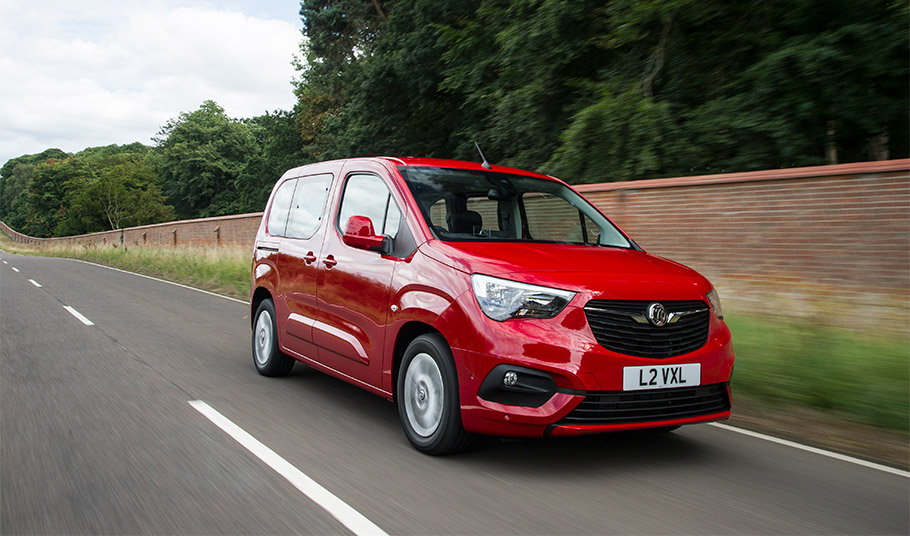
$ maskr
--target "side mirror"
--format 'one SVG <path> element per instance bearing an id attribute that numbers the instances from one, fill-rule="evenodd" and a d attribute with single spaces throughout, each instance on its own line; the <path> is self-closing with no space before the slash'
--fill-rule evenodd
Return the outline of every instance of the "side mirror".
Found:
<path id="1" fill-rule="evenodd" d="M 379 252 L 386 255 L 390 250 L 390 239 L 387 237 L 375 235 L 374 227 L 370 219 L 364 216 L 353 216 L 348 219 L 343 235 L 343 242 L 348 245 L 356 248 Z"/>

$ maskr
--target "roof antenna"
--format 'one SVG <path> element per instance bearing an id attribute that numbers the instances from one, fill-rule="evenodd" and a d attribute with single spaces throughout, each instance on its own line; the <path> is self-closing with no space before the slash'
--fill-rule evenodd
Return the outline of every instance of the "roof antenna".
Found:
<path id="1" fill-rule="evenodd" d="M 481 166 L 487 169 L 492 169 L 492 167 L 486 159 L 480 148 L 479 144 L 475 141 L 474 142 L 475 146 L 477 149 L 483 161 Z"/>

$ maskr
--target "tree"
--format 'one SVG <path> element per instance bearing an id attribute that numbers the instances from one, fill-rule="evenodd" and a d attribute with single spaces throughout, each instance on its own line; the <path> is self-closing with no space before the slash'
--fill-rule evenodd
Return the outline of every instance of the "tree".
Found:
<path id="1" fill-rule="evenodd" d="M 594 12 L 604 30 L 595 40 L 611 59 L 589 87 L 596 89 L 579 95 L 579 106 L 547 167 L 581 173 L 580 180 L 614 180 L 799 166 L 904 156 L 908 155 L 908 40 L 895 37 L 907 34 L 907 7 L 878 0 L 821 2 L 813 0 L 777 1 L 749 4 L 714 1 L 649 1 L 617 0 Z"/>
<path id="2" fill-rule="evenodd" d="M 12 221 L 19 221 L 20 226 L 25 220 L 24 214 L 12 210 L 12 205 L 24 190 L 32 176 L 36 165 L 52 160 L 58 160 L 66 158 L 70 155 L 59 149 L 49 149 L 38 154 L 21 156 L 7 161 L 0 169 L 0 219 L 6 221 L 9 225 L 13 225 Z M 22 205 L 21 201 L 18 205 Z"/>
<path id="3" fill-rule="evenodd" d="M 560 133 L 569 125 L 569 117 L 585 80 L 597 75 L 597 70 L 604 61 L 604 54 L 594 46 L 593 39 L 598 29 L 598 20 L 590 15 L 601 2 L 566 2 L 558 0 L 487 0 L 480 3 L 474 20 L 462 20 L 448 29 L 443 38 L 448 47 L 444 57 L 447 63 L 443 87 L 463 93 L 465 98 L 459 112 L 469 119 L 463 126 L 460 157 L 469 157 L 474 153 L 472 140 L 478 140 L 485 148 L 485 153 L 496 162 L 534 169 L 544 165 L 558 146 Z"/>
<path id="4" fill-rule="evenodd" d="M 67 182 L 67 194 L 70 204 L 66 219 L 58 227 L 57 234 L 61 236 L 73 235 L 169 221 L 175 218 L 173 207 L 165 204 L 164 197 L 158 186 L 158 178 L 146 157 L 149 148 L 143 146 L 136 152 L 109 153 L 85 151 L 76 156 L 93 162 L 94 174 L 87 177 L 74 177 Z"/>
<path id="5" fill-rule="evenodd" d="M 576 113 L 571 124 L 561 135 L 561 144 L 545 167 L 556 175 L 571 178 L 577 182 L 619 181 L 658 175 L 673 167 L 673 149 L 679 147 L 681 134 L 671 115 L 669 103 L 656 101 L 643 93 L 640 87 L 613 88 L 608 82 L 598 86 L 600 96 L 595 102 Z"/>
<path id="6" fill-rule="evenodd" d="M 92 172 L 84 160 L 69 156 L 61 160 L 50 160 L 37 166 L 25 190 L 24 203 L 25 221 L 21 231 L 29 235 L 39 237 L 49 237 L 57 235 L 59 226 L 68 216 L 69 205 L 66 194 L 67 184 L 71 182 L 88 180 Z"/>
<path id="7" fill-rule="evenodd" d="M 295 81 L 295 91 L 298 101 L 294 111 L 300 134 L 310 152 L 322 159 L 330 158 L 337 153 L 336 147 L 348 139 L 338 126 L 337 119 L 348 102 L 360 62 L 365 58 L 371 57 L 382 25 L 388 17 L 390 0 L 302 0 L 300 11 L 305 38 L 301 45 L 302 58 L 296 58 L 295 67 L 300 73 L 300 78 Z"/>
<path id="8" fill-rule="evenodd" d="M 280 110 L 247 120 L 260 151 L 251 155 L 245 162 L 237 182 L 238 207 L 241 212 L 263 211 L 273 186 L 283 173 L 289 169 L 316 161 L 307 150 L 297 130 L 295 118 L 291 112 Z"/>
<path id="9" fill-rule="evenodd" d="M 179 118 L 170 120 L 158 133 L 153 161 L 162 181 L 162 187 L 168 201 L 175 207 L 177 215 L 181 218 L 214 216 L 234 213 L 243 208 L 236 194 L 246 161 L 260 151 L 250 125 L 227 116 L 222 108 L 212 101 L 205 101 L 197 111 L 180 114 Z"/>
<path id="10" fill-rule="evenodd" d="M 445 48 L 440 42 L 444 24 L 452 23 L 474 12 L 470 5 L 460 0 L 422 0 L 405 3 L 397 3 L 382 25 L 380 33 L 373 43 L 373 53 L 360 59 L 348 93 L 348 102 L 326 127 L 332 128 L 336 138 L 342 138 L 333 157 L 379 154 L 415 154 L 444 157 L 451 156 L 457 146 L 457 132 L 465 127 L 464 118 L 457 112 L 464 98 L 457 92 L 441 87 L 445 66 L 443 55 Z"/>

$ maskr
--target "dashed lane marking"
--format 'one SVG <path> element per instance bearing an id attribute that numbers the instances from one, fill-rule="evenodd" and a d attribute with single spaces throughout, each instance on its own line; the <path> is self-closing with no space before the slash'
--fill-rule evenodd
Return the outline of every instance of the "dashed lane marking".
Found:
<path id="1" fill-rule="evenodd" d="M 63 306 L 63 308 L 87 326 L 92 326 L 95 324 L 84 316 L 71 306 Z"/>

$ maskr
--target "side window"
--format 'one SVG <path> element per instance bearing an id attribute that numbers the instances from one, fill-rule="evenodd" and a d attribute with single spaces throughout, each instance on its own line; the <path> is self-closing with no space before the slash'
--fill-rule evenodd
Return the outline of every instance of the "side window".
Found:
<path id="1" fill-rule="evenodd" d="M 338 223 L 339 229 L 343 231 L 349 218 L 355 215 L 368 217 L 372 221 L 376 235 L 385 235 L 395 238 L 399 229 L 401 218 L 400 210 L 385 184 L 378 176 L 370 174 L 358 174 L 349 176 L 343 195 Z"/>
<path id="2" fill-rule="evenodd" d="M 268 234 L 275 236 L 284 236 L 288 219 L 289 211 L 297 180 L 291 179 L 282 184 L 275 193 L 269 213 L 267 225 Z"/>
<path id="3" fill-rule="evenodd" d="M 302 177 L 297 180 L 297 187 L 290 205 L 290 210 L 286 232 L 286 236 L 292 238 L 310 238 L 317 230 L 323 217 L 327 198 L 332 179 L 331 173 L 306 177 Z"/>

